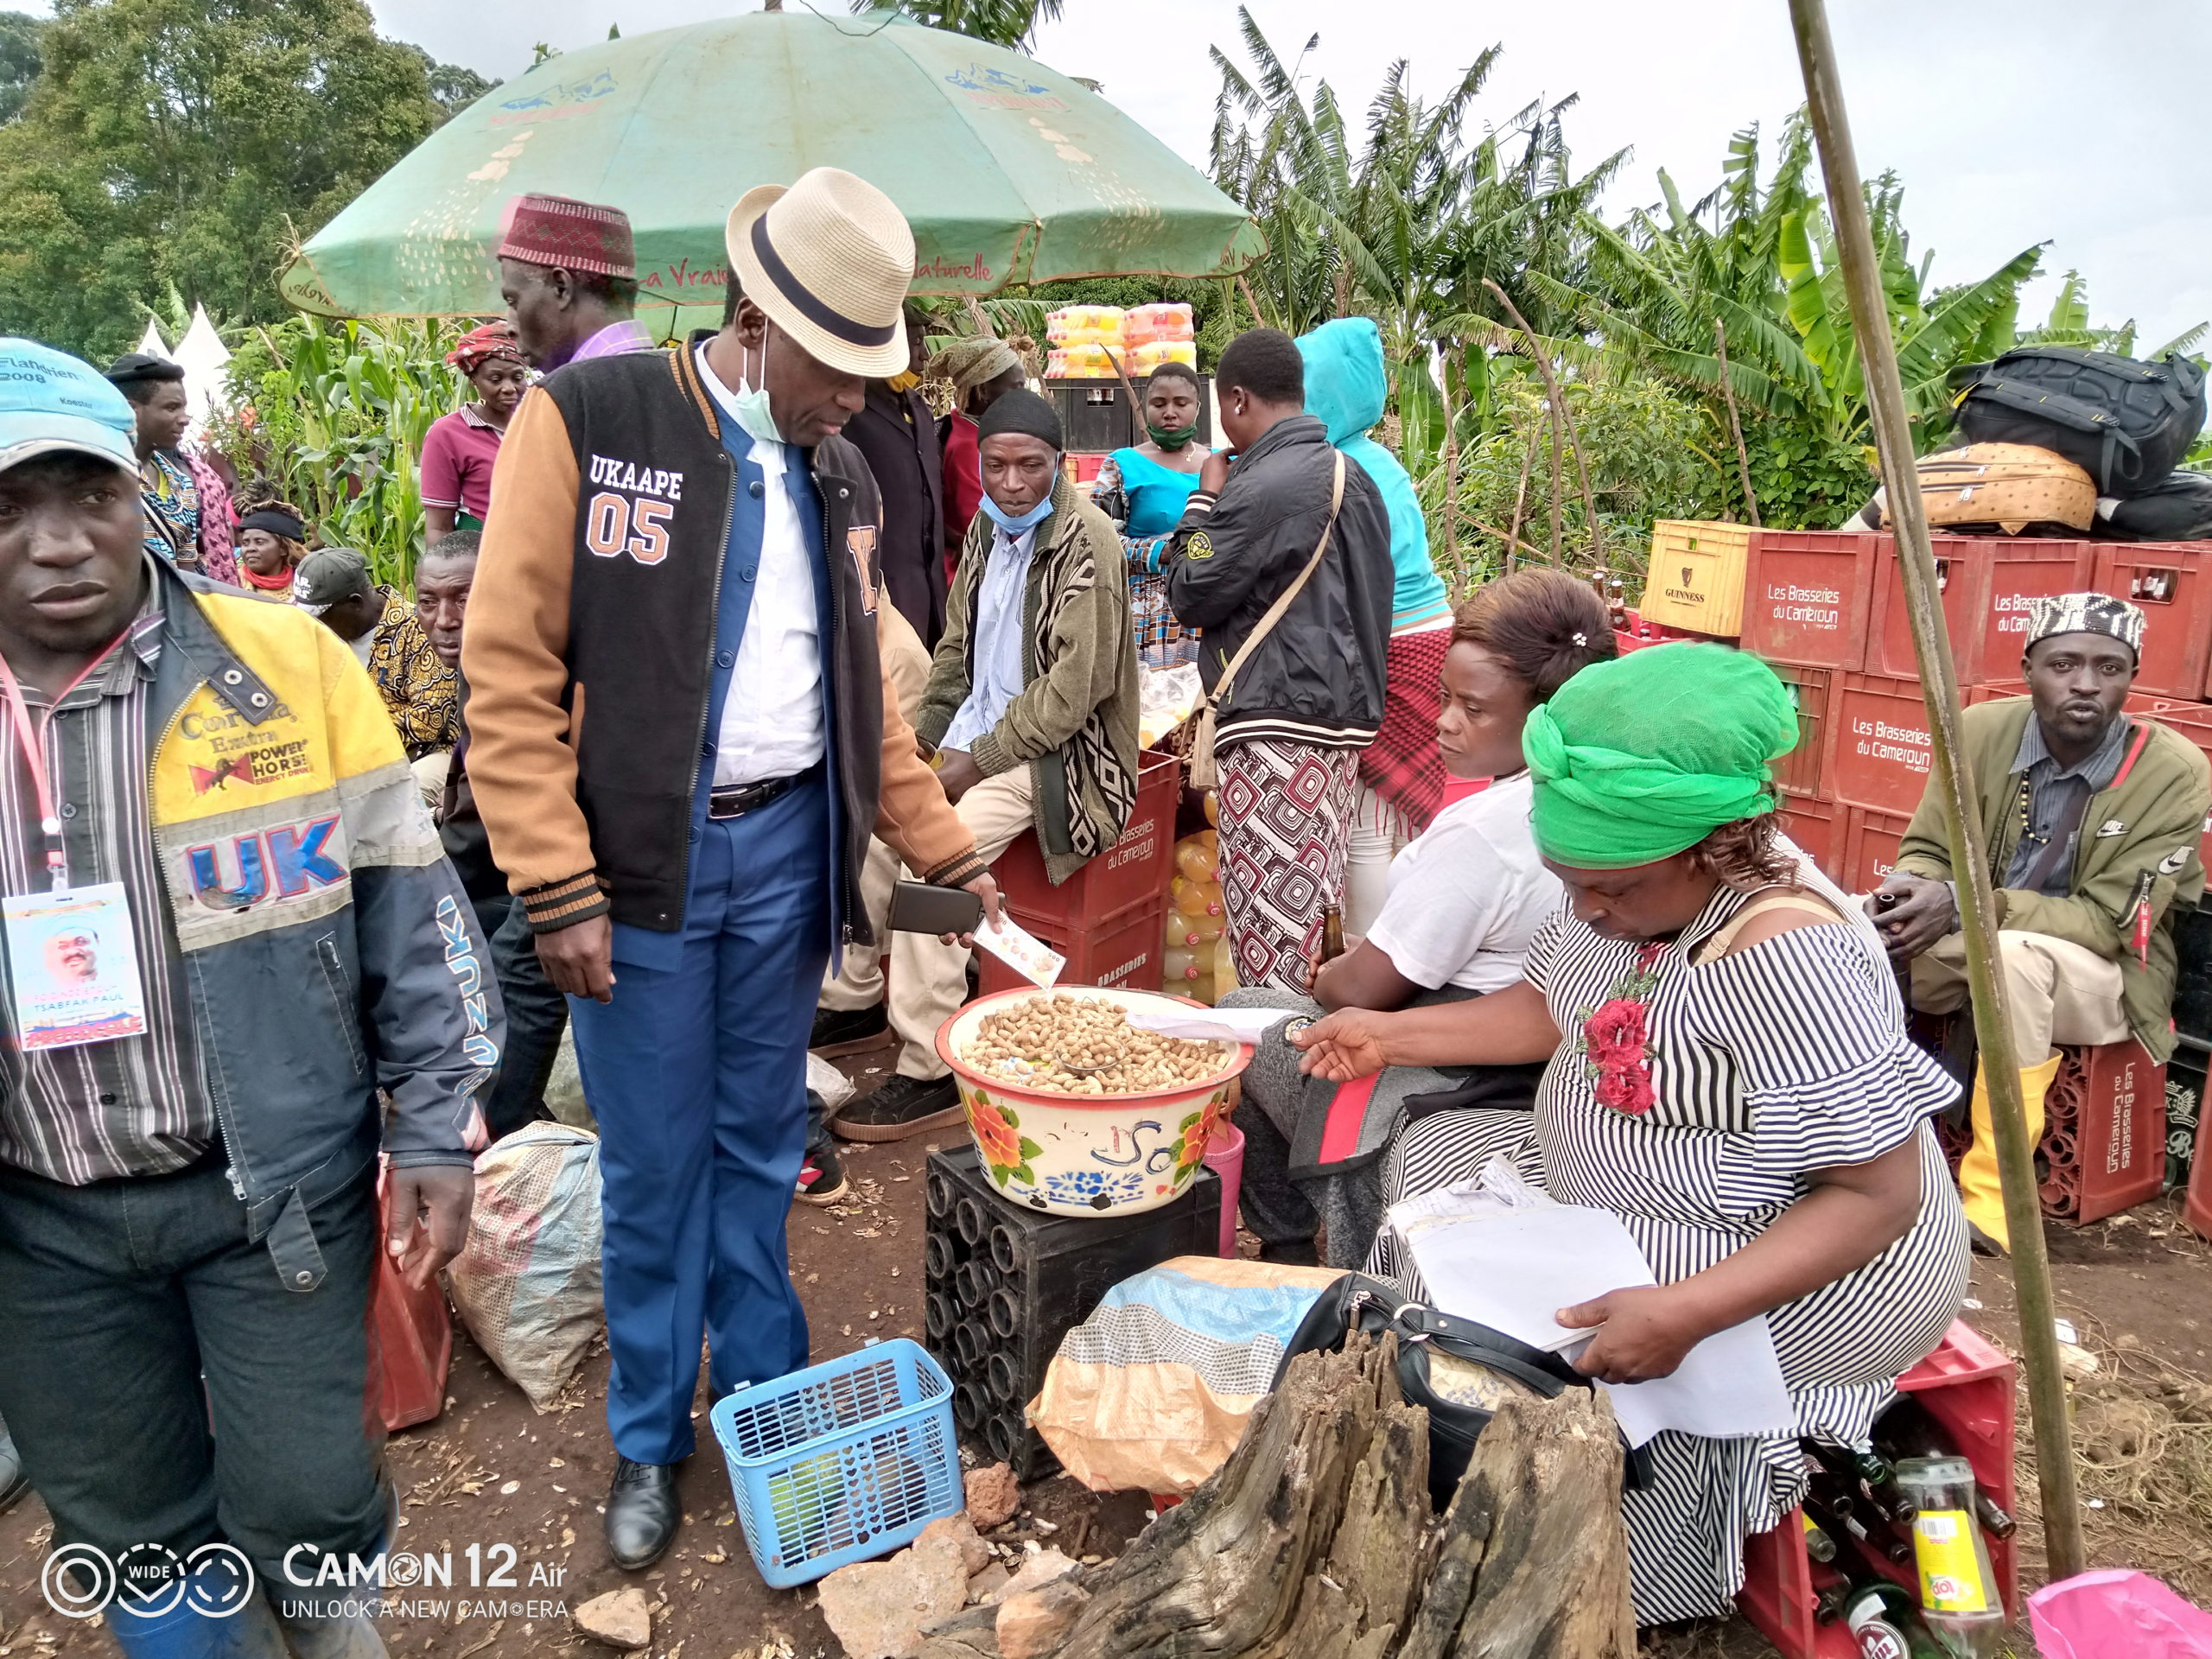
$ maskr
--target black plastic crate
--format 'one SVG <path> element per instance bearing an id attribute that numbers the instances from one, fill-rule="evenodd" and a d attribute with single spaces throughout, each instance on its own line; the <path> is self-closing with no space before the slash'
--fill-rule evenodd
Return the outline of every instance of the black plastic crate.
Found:
<path id="1" fill-rule="evenodd" d="M 1219 1179 L 1204 1166 L 1183 1197 L 1159 1209 L 1128 1216 L 1070 1217 L 1031 1211 L 1008 1202 L 994 1188 L 972 1146 L 929 1156 L 926 1177 L 925 1344 L 954 1382 L 954 1412 L 961 1433 L 995 1460 L 1008 1461 L 1025 1483 L 1052 1472 L 1058 1462 L 1025 1419 L 1026 1404 L 1041 1389 L 1046 1370 L 1066 1332 L 1088 1317 L 1114 1284 L 1176 1256 L 1215 1254 L 1219 1248 Z"/>
<path id="2" fill-rule="evenodd" d="M 2209 1062 L 2212 1055 L 2184 1036 L 2168 1061 L 2164 1077 L 2166 1107 L 2166 1186 L 2171 1190 L 2186 1187 L 2196 1148 L 2201 1144 Z"/>
<path id="3" fill-rule="evenodd" d="M 2177 980 L 2172 1015 L 2177 1033 L 2212 1045 L 2212 910 L 2202 904 L 2176 913 Z"/>
<path id="4" fill-rule="evenodd" d="M 1146 437 L 1141 410 L 1132 407 L 1127 390 L 1118 378 L 1048 380 L 1042 383 L 1061 420 L 1067 454 L 1099 454 L 1132 446 Z M 1202 375 L 1196 442 L 1211 448 L 1212 440 L 1209 389 L 1212 377 Z M 1141 397 L 1143 379 L 1133 377 L 1133 383 Z"/>

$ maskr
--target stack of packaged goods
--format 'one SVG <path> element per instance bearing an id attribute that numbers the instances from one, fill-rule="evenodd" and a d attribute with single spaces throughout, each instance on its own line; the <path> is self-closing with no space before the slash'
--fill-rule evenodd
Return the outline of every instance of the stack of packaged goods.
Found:
<path id="1" fill-rule="evenodd" d="M 1168 360 L 1197 368 L 1193 308 L 1186 303 L 1161 302 L 1132 308 L 1123 316 L 1121 340 L 1123 365 L 1133 378 L 1141 378 Z"/>
<path id="2" fill-rule="evenodd" d="M 1045 373 L 1046 379 L 1111 378 L 1116 374 L 1116 360 L 1122 352 L 1126 314 L 1121 307 L 1073 304 L 1047 314 L 1047 337 L 1052 347 Z"/>
<path id="3" fill-rule="evenodd" d="M 1211 827 L 1177 842 L 1173 854 L 1174 875 L 1171 880 L 1163 966 L 1163 988 L 1211 1006 L 1224 992 L 1236 988 L 1224 931 L 1225 916 L 1219 880 L 1217 830 Z M 1210 819 L 1216 810 L 1213 795 L 1206 797 Z"/>

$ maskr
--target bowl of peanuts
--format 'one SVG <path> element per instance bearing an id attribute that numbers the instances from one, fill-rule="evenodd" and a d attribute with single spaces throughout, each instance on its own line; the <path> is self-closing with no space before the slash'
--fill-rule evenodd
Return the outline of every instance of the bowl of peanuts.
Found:
<path id="1" fill-rule="evenodd" d="M 953 1070 L 983 1168 L 1008 1199 L 1037 1210 L 1070 1215 L 1140 1211 L 1167 1205 L 1189 1188 L 1225 1107 L 1230 1084 L 1252 1058 L 1248 1044 L 1170 1038 L 1129 1024 L 1131 1010 L 1203 1008 L 1183 996 L 1116 988 L 1070 987 L 1049 991 L 1018 989 L 979 998 L 944 1023 L 936 1036 L 938 1052 Z"/>

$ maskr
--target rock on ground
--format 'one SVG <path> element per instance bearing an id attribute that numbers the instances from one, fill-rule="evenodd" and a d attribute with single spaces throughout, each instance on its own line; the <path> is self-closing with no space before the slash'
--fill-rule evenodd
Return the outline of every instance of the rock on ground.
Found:
<path id="1" fill-rule="evenodd" d="M 830 1572 L 818 1584 L 822 1615 L 850 1659 L 912 1659 L 923 1648 L 922 1628 L 952 1617 L 965 1607 L 969 1576 L 962 1542 L 957 1537 L 927 1538 L 885 1561 L 859 1563 Z"/>
<path id="2" fill-rule="evenodd" d="M 999 1593 L 998 1599 L 1001 1605 L 1024 1592 L 1039 1588 L 1076 1571 L 1077 1563 L 1056 1548 L 1049 1548 L 1028 1558 Z"/>
<path id="3" fill-rule="evenodd" d="M 977 1573 L 971 1575 L 969 1585 L 969 1599 L 971 1605 L 995 1602 L 999 1593 L 1010 1580 L 1012 1576 L 1004 1566 L 994 1560 Z"/>
<path id="4" fill-rule="evenodd" d="M 608 1645 L 627 1651 L 643 1650 L 652 1643 L 652 1624 L 648 1601 L 643 1591 L 633 1586 L 600 1596 L 578 1605 L 571 1617 L 581 1632 Z"/>
<path id="5" fill-rule="evenodd" d="M 994 1627 L 1001 1659 L 1044 1659 L 1057 1652 L 1074 1626 L 1080 1610 L 1090 1599 L 1087 1592 L 1073 1582 L 1061 1579 L 1001 1600 Z"/>
<path id="6" fill-rule="evenodd" d="M 991 1546 L 981 1538 L 973 1522 L 964 1513 L 933 1521 L 924 1529 L 917 1541 L 918 1545 L 942 1540 L 955 1541 L 961 1548 L 968 1573 L 972 1576 L 996 1559 Z"/>
<path id="7" fill-rule="evenodd" d="M 987 1530 L 1011 1520 L 1020 1507 L 1020 1486 L 1008 1463 L 1000 1463 L 969 1471 L 963 1478 L 967 1513 L 976 1529 Z"/>

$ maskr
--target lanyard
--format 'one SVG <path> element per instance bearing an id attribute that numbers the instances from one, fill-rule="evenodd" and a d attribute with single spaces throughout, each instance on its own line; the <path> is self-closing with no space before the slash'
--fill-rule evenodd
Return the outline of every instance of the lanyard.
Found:
<path id="1" fill-rule="evenodd" d="M 69 694 L 104 664 L 130 632 L 128 627 L 93 657 L 55 697 L 42 718 L 34 721 L 18 679 L 3 656 L 0 656 L 0 693 L 3 693 L 13 723 L 32 772 L 41 817 L 41 828 L 47 842 L 46 860 L 53 890 L 59 893 L 69 887 L 67 855 L 62 836 L 62 822 L 56 806 L 48 768 L 44 736 L 53 717 Z"/>

